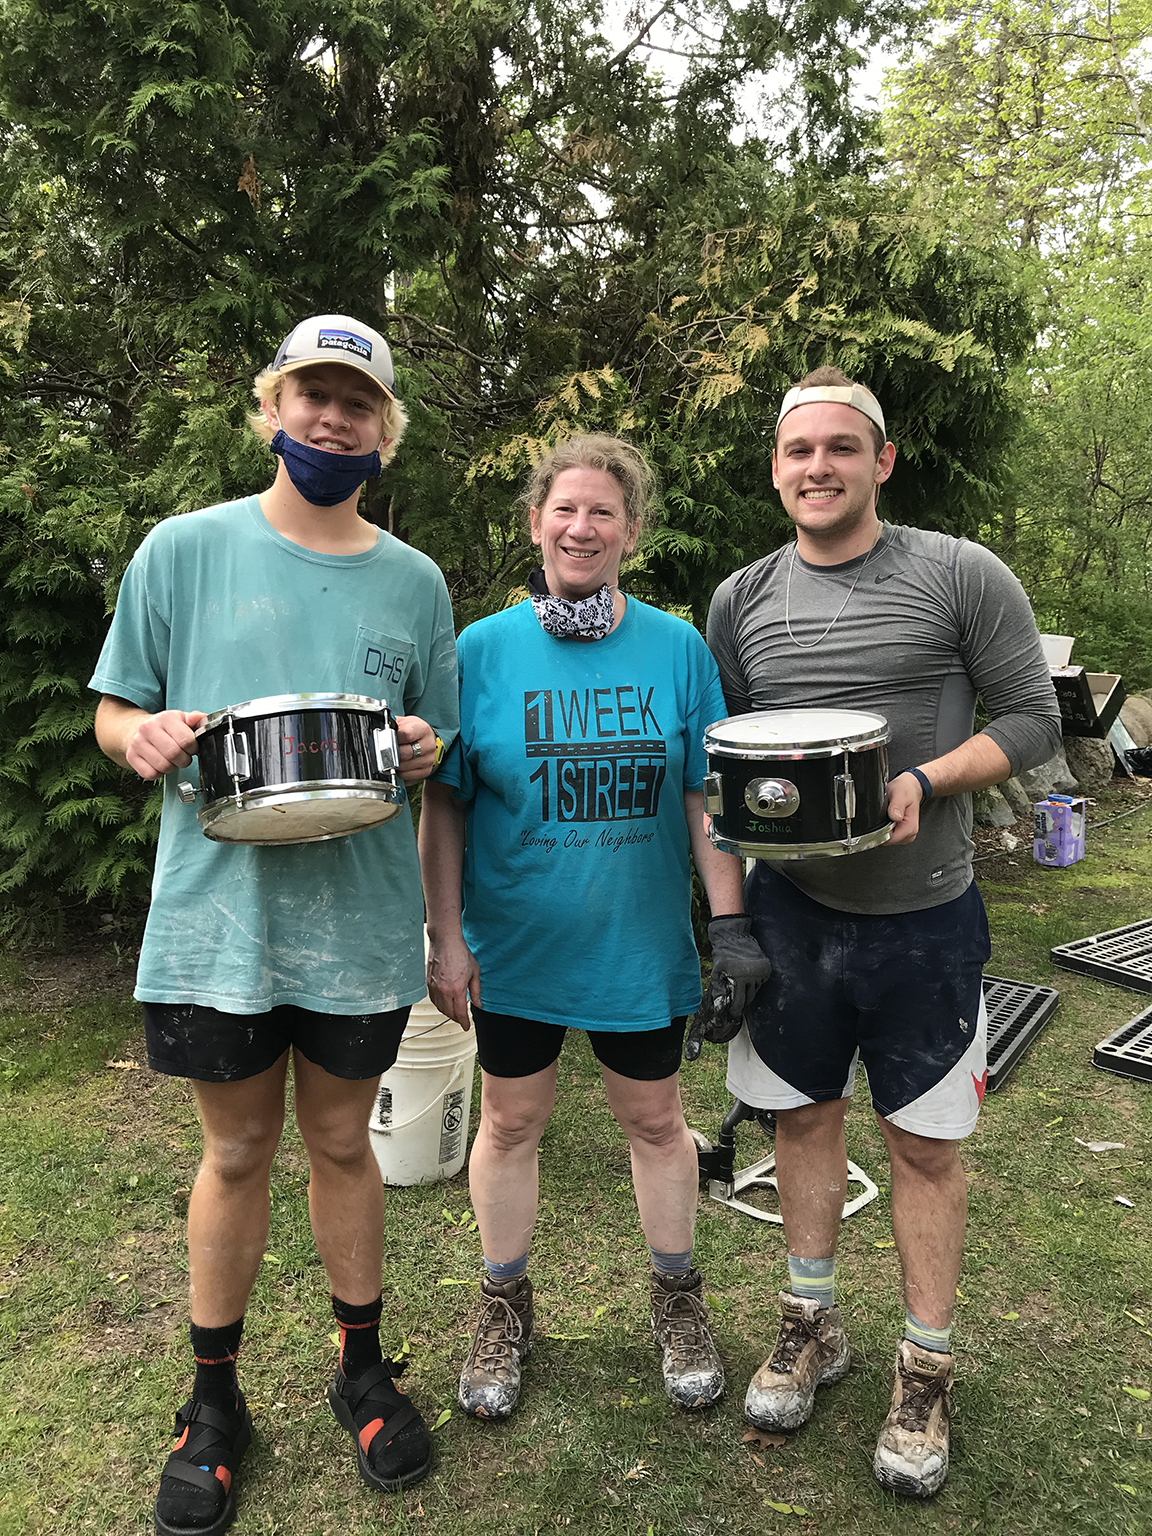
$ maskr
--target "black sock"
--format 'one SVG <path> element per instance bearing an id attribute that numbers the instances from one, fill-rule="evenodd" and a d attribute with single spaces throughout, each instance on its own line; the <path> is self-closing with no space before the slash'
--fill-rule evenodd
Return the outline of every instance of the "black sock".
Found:
<path id="1" fill-rule="evenodd" d="M 230 1412 L 235 1410 L 239 1391 L 235 1362 L 239 1351 L 244 1320 L 243 1315 L 236 1323 L 214 1329 L 190 1324 L 190 1337 L 196 1365 L 196 1373 L 192 1393 L 193 1399 Z"/>
<path id="2" fill-rule="evenodd" d="M 340 1330 L 340 1365 L 346 1379 L 353 1382 L 382 1360 L 379 1330 L 383 1298 L 377 1298 L 374 1302 L 360 1306 L 351 1305 L 332 1295 L 333 1311 Z"/>

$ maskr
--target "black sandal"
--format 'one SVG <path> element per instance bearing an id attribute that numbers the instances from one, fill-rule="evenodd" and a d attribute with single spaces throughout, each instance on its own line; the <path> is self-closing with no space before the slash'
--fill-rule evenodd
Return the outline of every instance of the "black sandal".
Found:
<path id="1" fill-rule="evenodd" d="M 233 1413 L 191 1399 L 176 1414 L 177 1442 L 163 1468 L 155 1515 L 156 1536 L 217 1536 L 228 1528 L 235 1518 L 236 1504 L 233 1475 L 251 1441 L 252 1425 L 251 1415 L 241 1394 Z M 219 1510 L 210 1524 L 171 1524 L 160 1515 L 159 1508 L 166 1479 L 224 1496 Z"/>
<path id="2" fill-rule="evenodd" d="M 359 1472 L 364 1482 L 379 1491 L 397 1491 L 422 1480 L 430 1470 L 432 1457 L 431 1441 L 420 1413 L 393 1383 L 407 1365 L 386 1359 L 350 1383 L 339 1368 L 328 1392 L 329 1405 L 337 1421 L 356 1441 Z"/>

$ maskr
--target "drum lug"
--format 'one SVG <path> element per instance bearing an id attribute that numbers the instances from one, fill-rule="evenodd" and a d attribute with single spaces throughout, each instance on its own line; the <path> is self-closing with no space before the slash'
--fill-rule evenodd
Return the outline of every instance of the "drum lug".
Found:
<path id="1" fill-rule="evenodd" d="M 800 806 L 800 795 L 797 786 L 789 780 L 772 778 L 750 780 L 745 789 L 745 804 L 755 815 L 775 818 L 791 816 Z"/>
<path id="2" fill-rule="evenodd" d="M 230 727 L 228 735 L 224 738 L 223 751 L 225 770 L 236 782 L 246 780 L 250 777 L 250 765 L 247 739 L 243 732 L 236 732 Z"/>
<path id="3" fill-rule="evenodd" d="M 186 805 L 194 804 L 197 794 L 201 792 L 198 787 L 185 780 L 177 784 L 176 792 L 179 800 Z"/>
<path id="4" fill-rule="evenodd" d="M 382 774 L 397 769 L 400 761 L 398 737 L 394 726 L 387 726 L 375 728 L 372 733 L 375 749 L 376 767 Z"/>
<path id="5" fill-rule="evenodd" d="M 856 794 L 854 781 L 850 773 L 835 776 L 834 785 L 835 809 L 836 815 L 839 819 L 851 822 L 856 814 Z"/>
<path id="6" fill-rule="evenodd" d="M 723 814 L 723 797 L 721 776 L 714 772 L 708 772 L 703 779 L 704 811 L 711 815 L 718 815 Z"/>

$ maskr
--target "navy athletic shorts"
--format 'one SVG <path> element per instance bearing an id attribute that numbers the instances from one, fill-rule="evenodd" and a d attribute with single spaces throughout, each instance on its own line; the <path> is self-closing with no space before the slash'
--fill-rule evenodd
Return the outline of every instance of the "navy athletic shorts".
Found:
<path id="1" fill-rule="evenodd" d="M 472 1008 L 472 1016 L 477 1038 L 478 1058 L 485 1073 L 503 1078 L 527 1077 L 552 1065 L 559 1058 L 568 1027 Z M 687 1019 L 684 1015 L 659 1028 L 633 1031 L 586 1030 L 593 1050 L 600 1063 L 620 1076 L 637 1081 L 658 1081 L 679 1071 Z"/>
<path id="2" fill-rule="evenodd" d="M 854 914 L 831 909 L 805 895 L 788 879 L 759 860 L 748 880 L 745 896 L 754 934 L 775 967 L 729 1051 L 728 1087 L 736 1096 L 755 1107 L 780 1110 L 851 1096 L 857 1060 L 864 1064 L 874 1109 L 897 1127 L 928 1137 L 957 1140 L 973 1130 L 986 1084 L 986 1020 L 982 992 L 982 968 L 991 953 L 986 915 L 975 883 L 954 901 L 920 911 L 890 915 Z"/>
<path id="3" fill-rule="evenodd" d="M 335 1077 L 360 1081 L 378 1076 L 393 1067 L 411 1008 L 374 1013 L 345 1015 L 318 1012 L 293 1005 L 281 1005 L 261 1014 L 232 1014 L 201 1005 L 143 1002 L 148 1065 L 164 1074 L 209 1082 L 230 1082 L 251 1078 L 270 1068 L 289 1047 L 296 1047 L 307 1060 Z"/>

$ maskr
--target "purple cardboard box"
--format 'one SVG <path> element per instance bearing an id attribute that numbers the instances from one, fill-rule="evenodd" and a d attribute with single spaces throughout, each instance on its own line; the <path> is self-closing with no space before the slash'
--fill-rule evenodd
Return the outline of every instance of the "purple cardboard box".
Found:
<path id="1" fill-rule="evenodd" d="M 1082 859 L 1085 851 L 1086 799 L 1052 794 L 1047 800 L 1036 803 L 1034 807 L 1034 860 L 1041 864 L 1056 867 L 1064 867 Z"/>

